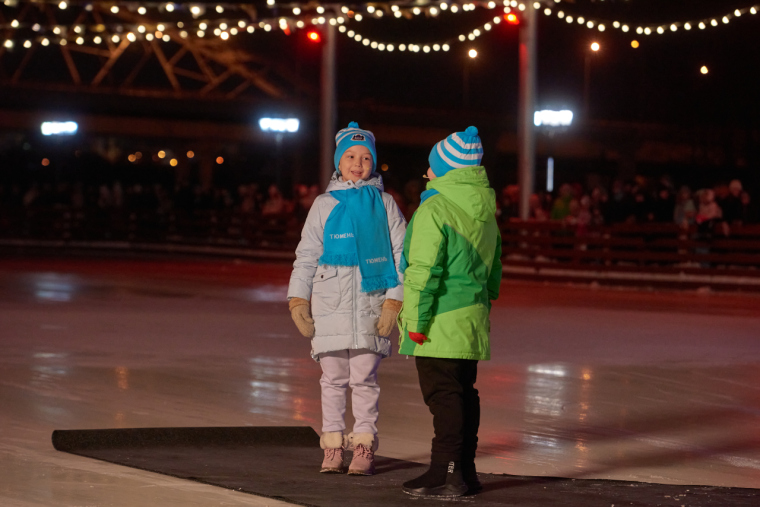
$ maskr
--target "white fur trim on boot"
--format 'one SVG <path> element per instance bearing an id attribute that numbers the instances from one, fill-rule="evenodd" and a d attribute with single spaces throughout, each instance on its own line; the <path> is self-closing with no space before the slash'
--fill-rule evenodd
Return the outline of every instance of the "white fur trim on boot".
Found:
<path id="1" fill-rule="evenodd" d="M 347 448 L 347 437 L 341 432 L 326 432 L 321 435 L 320 440 L 320 447 L 323 449 L 328 449 Z"/>
<path id="2" fill-rule="evenodd" d="M 377 450 L 379 446 L 379 437 L 370 433 L 353 433 L 353 432 L 348 435 L 348 444 L 347 449 L 353 449 L 357 445 L 361 444 L 368 448 L 370 448 L 373 452 Z"/>

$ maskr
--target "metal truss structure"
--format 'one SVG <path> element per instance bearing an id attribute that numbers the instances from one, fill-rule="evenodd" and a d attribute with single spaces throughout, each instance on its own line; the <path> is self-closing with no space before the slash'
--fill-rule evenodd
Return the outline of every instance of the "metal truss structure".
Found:
<path id="1" fill-rule="evenodd" d="M 0 87 L 23 87 L 46 91 L 103 92 L 146 97 L 169 97 L 189 99 L 236 99 L 245 96 L 252 98 L 287 99 L 299 96 L 314 97 L 317 91 L 298 77 L 286 62 L 274 60 L 218 38 L 205 39 L 181 36 L 181 30 L 175 26 L 166 28 L 158 37 L 151 40 L 130 40 L 125 37 L 115 42 L 105 34 L 100 44 L 71 42 L 64 44 L 46 44 L 38 39 L 28 41 L 26 47 L 0 47 Z M 69 19 L 67 25 L 103 26 L 115 18 L 122 22 L 156 27 L 160 22 L 124 9 L 115 14 L 97 3 L 77 13 L 73 23 L 71 10 L 65 12 L 50 4 L 27 2 L 18 10 L 17 21 L 43 24 L 50 27 L 64 25 L 58 18 L 65 14 Z M 0 11 L 0 25 L 9 23 Z"/>

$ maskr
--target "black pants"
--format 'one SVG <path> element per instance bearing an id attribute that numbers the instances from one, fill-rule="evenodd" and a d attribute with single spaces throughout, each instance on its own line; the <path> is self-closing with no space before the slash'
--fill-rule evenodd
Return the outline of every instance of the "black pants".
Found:
<path id="1" fill-rule="evenodd" d="M 474 386 L 477 376 L 478 361 L 474 360 L 415 357 L 420 385 L 424 400 L 433 416 L 435 436 L 432 442 L 431 462 L 438 463 L 453 461 L 474 461 L 478 440 L 477 436 L 480 420 L 480 402 L 477 390 Z"/>

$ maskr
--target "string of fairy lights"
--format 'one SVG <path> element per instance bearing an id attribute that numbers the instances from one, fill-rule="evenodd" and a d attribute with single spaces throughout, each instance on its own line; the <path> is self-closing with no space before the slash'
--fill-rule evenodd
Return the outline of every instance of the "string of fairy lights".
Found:
<path id="1" fill-rule="evenodd" d="M 215 39 L 225 41 L 240 35 L 281 31 L 289 35 L 298 29 L 317 28 L 326 24 L 337 26 L 339 32 L 349 39 L 372 49 L 391 52 L 395 50 L 422 53 L 449 51 L 454 44 L 473 41 L 503 22 L 519 25 L 521 13 L 531 6 L 539 12 L 565 23 L 601 32 L 609 29 L 644 35 L 661 35 L 680 31 L 703 30 L 727 25 L 736 19 L 757 14 L 760 9 L 760 5 L 753 5 L 731 11 L 715 17 L 658 24 L 639 24 L 607 19 L 589 18 L 573 11 L 578 7 L 568 5 L 560 0 L 543 0 L 530 3 L 518 0 L 454 2 L 432 2 L 422 5 L 412 0 L 396 2 L 380 2 L 361 5 L 304 3 L 278 3 L 274 0 L 267 0 L 267 8 L 260 9 L 248 4 L 177 4 L 169 2 L 146 2 L 67 0 L 2 0 L 2 5 L 11 10 L 20 10 L 17 16 L 8 20 L 0 17 L 1 49 L 28 48 L 32 46 L 126 44 L 142 40 L 168 42 L 177 38 Z M 499 11 L 497 15 L 467 31 L 432 42 L 421 43 L 414 41 L 402 43 L 376 40 L 359 32 L 358 25 L 363 19 L 393 18 L 403 20 L 424 16 L 428 18 L 469 12 L 477 10 Z M 44 15 L 39 7 L 56 7 L 61 11 L 80 9 L 77 21 L 67 24 L 51 21 L 53 17 Z"/>
<path id="2" fill-rule="evenodd" d="M 679 21 L 662 24 L 640 24 L 623 22 L 616 20 L 593 19 L 571 13 L 559 8 L 552 9 L 549 5 L 543 8 L 543 13 L 547 16 L 553 15 L 569 24 L 574 23 L 592 30 L 603 32 L 608 28 L 617 29 L 624 33 L 633 32 L 644 35 L 672 33 L 681 29 L 688 31 L 695 29 L 704 30 L 710 27 L 716 27 L 728 24 L 732 21 L 745 15 L 756 15 L 760 9 L 760 4 L 742 8 L 738 8 L 719 16 L 694 20 Z M 537 3 L 533 5 L 537 10 L 541 10 L 541 5 Z M 555 0 L 558 5 L 561 2 Z"/>

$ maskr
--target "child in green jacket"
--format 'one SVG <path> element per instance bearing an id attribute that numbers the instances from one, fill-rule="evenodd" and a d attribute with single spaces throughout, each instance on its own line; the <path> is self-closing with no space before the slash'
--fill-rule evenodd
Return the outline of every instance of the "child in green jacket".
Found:
<path id="1" fill-rule="evenodd" d="M 490 360 L 490 302 L 498 297 L 501 278 L 501 238 L 495 218 L 495 194 L 480 163 L 483 152 L 477 129 L 471 126 L 463 132 L 454 133 L 435 145 L 430 153 L 427 190 L 422 194 L 422 202 L 408 226 L 401 264 L 404 269 L 404 304 L 401 315 L 400 353 L 415 356 L 423 399 L 433 415 L 435 434 L 432 444 L 430 468 L 425 474 L 404 484 L 404 491 L 410 495 L 453 497 L 481 490 L 474 464 L 480 415 L 480 400 L 475 385 L 478 360 Z"/>

